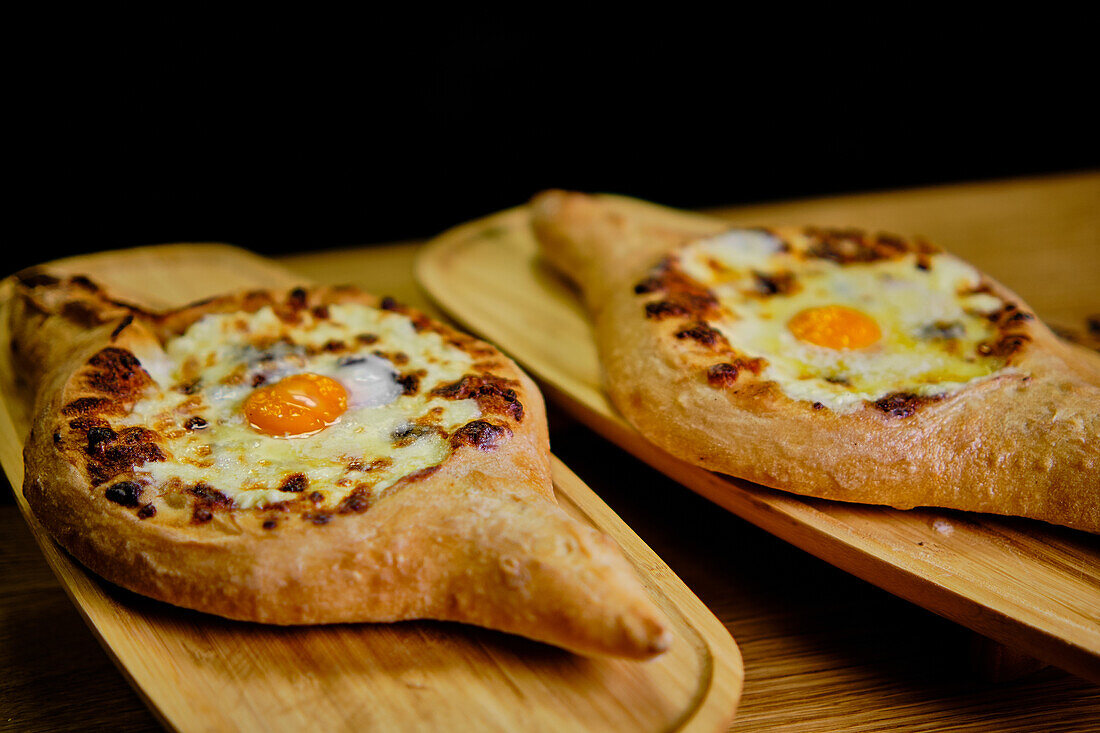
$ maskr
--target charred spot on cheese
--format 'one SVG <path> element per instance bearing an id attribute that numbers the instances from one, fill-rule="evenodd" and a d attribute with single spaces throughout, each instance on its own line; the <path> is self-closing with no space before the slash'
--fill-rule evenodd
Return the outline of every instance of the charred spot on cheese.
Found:
<path id="1" fill-rule="evenodd" d="M 338 514 L 360 513 L 364 512 L 372 506 L 374 502 L 368 488 L 366 487 L 358 487 L 351 492 L 341 501 L 336 510 Z"/>
<path id="2" fill-rule="evenodd" d="M 647 318 L 656 319 L 661 319 L 672 316 L 685 316 L 689 314 L 689 310 L 683 305 L 670 301 L 658 301 L 645 304 L 645 314 Z"/>
<path id="3" fill-rule="evenodd" d="M 431 394 L 453 400 L 474 399 L 483 413 L 509 415 L 518 422 L 522 421 L 524 409 L 513 387 L 519 385 L 517 381 L 493 375 L 476 375 L 466 374 L 457 382 L 440 386 L 432 390 Z"/>
<path id="4" fill-rule="evenodd" d="M 330 310 L 328 305 L 318 305 L 311 308 L 311 313 L 315 319 L 322 320 L 328 319 L 330 316 Z"/>
<path id="5" fill-rule="evenodd" d="M 105 498 L 114 503 L 126 507 L 137 507 L 140 503 L 140 499 L 144 489 L 139 484 L 129 481 L 123 481 L 112 485 L 106 489 L 104 494 Z"/>
<path id="6" fill-rule="evenodd" d="M 327 525 L 331 520 L 332 514 L 329 512 L 320 511 L 322 512 L 312 512 L 302 513 L 303 520 L 308 521 L 315 525 Z"/>
<path id="7" fill-rule="evenodd" d="M 229 507 L 233 502 L 223 493 L 204 482 L 198 482 L 188 488 L 189 493 L 196 497 L 202 505 Z"/>
<path id="8" fill-rule="evenodd" d="M 285 478 L 279 488 L 280 491 L 296 493 L 302 493 L 308 486 L 308 478 L 302 473 L 295 473 Z"/>
<path id="9" fill-rule="evenodd" d="M 397 377 L 396 381 L 402 388 L 402 394 L 406 396 L 411 396 L 416 394 L 419 389 L 421 378 L 426 375 L 427 371 L 423 369 L 419 369 L 414 371 L 404 373 Z"/>
<path id="10" fill-rule="evenodd" d="M 757 296 L 788 295 L 796 291 L 798 283 L 793 273 L 786 271 L 782 271 L 774 273 L 765 273 L 753 270 L 754 289 L 748 294 Z"/>
<path id="11" fill-rule="evenodd" d="M 690 339 L 708 347 L 728 347 L 729 345 L 726 339 L 719 331 L 703 321 L 698 321 L 675 333 L 675 337 L 681 340 Z"/>
<path id="12" fill-rule="evenodd" d="M 389 458 L 379 458 L 372 461 L 368 464 L 364 464 L 362 460 L 356 459 L 351 460 L 347 466 L 347 472 L 360 472 L 367 473 L 389 467 L 393 465 L 393 460 Z"/>
<path id="13" fill-rule="evenodd" d="M 412 423 L 407 423 L 395 429 L 391 436 L 391 440 L 394 447 L 400 448 L 404 448 L 409 446 L 417 440 L 428 435 L 441 433 L 438 427 Z"/>
<path id="14" fill-rule="evenodd" d="M 1035 318 L 1032 314 L 1022 310 L 1015 304 L 1008 302 L 986 315 L 987 320 L 994 325 L 998 332 L 997 337 L 977 344 L 976 351 L 979 356 L 1007 359 L 1023 349 L 1031 341 L 1031 337 L 1023 331 L 1027 322 Z M 983 282 L 979 287 L 973 289 L 972 293 L 990 293 L 991 289 L 988 283 Z"/>
<path id="15" fill-rule="evenodd" d="M 727 363 L 720 363 L 707 368 L 706 377 L 708 383 L 713 386 L 728 386 L 734 383 L 738 377 L 739 371 L 737 367 L 733 364 Z"/>
<path id="16" fill-rule="evenodd" d="M 405 353 L 401 351 L 390 352 L 386 352 L 382 350 L 375 350 L 370 353 L 376 356 L 385 359 L 395 365 L 400 366 L 407 364 L 409 361 L 409 356 Z"/>
<path id="17" fill-rule="evenodd" d="M 1006 358 L 1015 354 L 1031 341 L 1030 336 L 1020 333 L 1005 333 L 993 342 L 982 342 L 977 345 L 976 350 L 979 355 Z"/>
<path id="18" fill-rule="evenodd" d="M 942 397 L 936 396 L 922 396 L 909 393 L 892 393 L 872 403 L 877 409 L 892 417 L 905 418 L 912 415 L 921 407 L 932 402 L 938 401 Z"/>
<path id="19" fill-rule="evenodd" d="M 318 505 L 322 504 L 324 502 L 325 496 L 323 492 L 315 491 L 310 494 L 309 499 L 313 504 Z"/>
<path id="20" fill-rule="evenodd" d="M 464 445 L 474 447 L 483 451 L 494 449 L 504 440 L 512 436 L 512 431 L 506 426 L 496 425 L 484 420 L 475 420 L 464 425 L 453 434 L 450 441 L 453 448 L 457 449 Z"/>
<path id="21" fill-rule="evenodd" d="M 360 333 L 355 337 L 358 342 L 364 345 L 374 345 L 379 339 L 378 335 L 371 333 Z"/>
<path id="22" fill-rule="evenodd" d="M 910 253 L 916 253 L 918 257 L 918 267 L 923 260 L 927 269 L 930 264 L 929 256 L 938 253 L 939 249 L 924 241 L 918 239 L 911 243 L 898 236 L 883 233 L 872 235 L 862 230 L 851 229 L 806 228 L 805 233 L 812 239 L 805 251 L 807 257 L 829 260 L 841 265 L 898 259 Z M 922 261 L 919 255 L 925 255 Z"/>
<path id="23" fill-rule="evenodd" d="M 140 508 L 136 514 L 138 518 L 143 520 L 148 519 L 156 515 L 157 511 L 155 505 L 151 503 L 148 503 Z"/>
<path id="24" fill-rule="evenodd" d="M 394 462 L 391 458 L 385 457 L 372 460 L 369 464 L 365 464 L 361 459 L 353 459 L 347 466 L 347 472 L 355 472 L 368 473 L 391 467 Z"/>
<path id="25" fill-rule="evenodd" d="M 211 519 L 215 510 L 219 508 L 225 509 L 232 506 L 232 501 L 224 494 L 204 482 L 199 482 L 188 488 L 188 492 L 197 499 L 192 508 L 192 522 L 203 523 Z"/>
<path id="26" fill-rule="evenodd" d="M 841 230 L 832 230 L 817 229 L 806 231 L 814 240 L 806 250 L 806 254 L 811 257 L 830 260 L 839 264 L 849 264 L 855 262 L 868 262 L 884 258 L 876 253 L 873 247 L 869 245 L 864 232 L 855 229 Z"/>
<path id="27" fill-rule="evenodd" d="M 204 429 L 208 426 L 208 422 L 204 418 L 197 416 L 192 416 L 186 420 L 184 425 L 185 429 L 191 431 Z"/>
<path id="28" fill-rule="evenodd" d="M 746 370 L 755 375 L 759 375 L 766 364 L 765 360 L 761 358 L 752 358 L 744 359 L 739 357 L 730 362 L 715 364 L 708 368 L 706 372 L 707 383 L 715 387 L 725 387 L 732 386 L 737 380 L 741 372 Z"/>
<path id="29" fill-rule="evenodd" d="M 155 432 L 142 426 L 130 426 L 124 428 L 119 431 L 117 441 L 124 445 L 134 445 L 157 442 L 161 437 Z"/>
<path id="30" fill-rule="evenodd" d="M 402 312 L 406 309 L 391 296 L 385 296 L 381 299 L 379 307 L 383 310 L 398 312 Z"/>
<path id="31" fill-rule="evenodd" d="M 291 308 L 296 310 L 305 308 L 308 303 L 308 292 L 303 288 L 300 287 L 292 289 L 288 294 L 287 299 L 287 305 Z"/>
<path id="32" fill-rule="evenodd" d="M 649 276 L 634 286 L 634 292 L 640 295 L 660 292 L 664 298 L 644 304 L 644 311 L 647 318 L 659 320 L 668 317 L 691 316 L 701 320 L 717 313 L 719 306 L 715 294 L 675 267 L 671 258 L 666 258 L 653 269 Z"/>
<path id="33" fill-rule="evenodd" d="M 276 519 L 272 518 L 266 518 L 262 523 L 262 528 L 266 530 L 270 530 L 275 529 L 278 523 Z"/>
<path id="34" fill-rule="evenodd" d="M 410 315 L 410 320 L 414 330 L 417 333 L 422 333 L 429 330 L 434 330 L 438 331 L 439 329 L 433 327 L 431 319 L 421 314 L 416 314 L 414 315 Z"/>
<path id="35" fill-rule="evenodd" d="M 993 323 L 1000 328 L 1009 328 L 1017 324 L 1034 319 L 1033 315 L 1025 311 L 1021 310 L 1014 303 L 1005 303 L 1001 308 L 988 314 L 987 318 Z"/>

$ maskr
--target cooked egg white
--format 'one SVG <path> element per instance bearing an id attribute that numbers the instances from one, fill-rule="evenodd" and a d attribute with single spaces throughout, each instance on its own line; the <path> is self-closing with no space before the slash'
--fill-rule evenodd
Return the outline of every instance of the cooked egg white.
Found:
<path id="1" fill-rule="evenodd" d="M 777 238 L 765 231 L 733 231 L 690 244 L 679 254 L 682 271 L 714 291 L 728 316 L 711 322 L 739 352 L 767 360 L 761 377 L 773 381 L 792 399 L 816 402 L 842 413 L 900 391 L 925 396 L 944 395 L 1005 369 L 1004 359 L 978 355 L 976 345 L 996 335 L 987 315 L 1003 307 L 1002 300 L 986 293 L 966 294 L 981 283 L 976 269 L 947 254 L 931 255 L 928 270 L 918 268 L 915 254 L 867 263 L 838 264 L 830 260 L 806 257 L 796 249 L 787 252 Z M 795 284 L 790 293 L 760 294 L 758 274 L 767 276 L 792 273 Z M 811 322 L 823 313 L 833 319 L 823 327 Z"/>

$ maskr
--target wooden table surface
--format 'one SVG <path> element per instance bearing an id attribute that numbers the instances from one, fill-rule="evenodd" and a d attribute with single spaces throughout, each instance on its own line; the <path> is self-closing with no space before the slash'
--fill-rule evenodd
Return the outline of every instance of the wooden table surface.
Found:
<path id="1" fill-rule="evenodd" d="M 776 539 L 663 477 L 552 409 L 551 429 L 553 450 L 656 551 L 720 619 L 740 643 L 747 677 L 734 730 L 835 731 L 930 731 L 934 730 L 1061 731 L 1100 730 L 1100 688 L 1052 667 L 1036 669 L 1007 652 L 1009 663 L 990 668 L 991 654 L 1000 651 L 964 629 L 856 579 Z M 1066 327 L 1083 327 L 1083 316 L 1100 313 L 1100 172 L 833 198 L 734 209 L 723 212 L 740 222 L 853 225 L 926 236 L 978 264 L 1014 288 L 1047 320 Z M 118 731 L 157 729 L 158 725 L 99 646 L 48 569 L 9 494 L 2 491 L 0 513 L 0 730 L 38 731 L 111 729 Z M 428 305 L 410 275 L 418 245 L 409 243 L 361 249 L 310 253 L 283 258 L 285 264 L 315 282 L 353 282 L 422 307 Z"/>

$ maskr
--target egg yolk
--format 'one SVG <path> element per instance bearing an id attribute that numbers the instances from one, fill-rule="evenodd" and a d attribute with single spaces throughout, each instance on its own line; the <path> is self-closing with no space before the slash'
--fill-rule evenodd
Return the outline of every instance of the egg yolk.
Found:
<path id="1" fill-rule="evenodd" d="M 788 323 L 788 328 L 794 336 L 800 340 L 819 346 L 832 349 L 861 349 L 874 344 L 882 336 L 879 327 L 873 319 L 859 310 L 839 305 L 830 305 L 805 309 L 796 314 Z"/>
<path id="2" fill-rule="evenodd" d="M 334 423 L 347 410 L 348 396 L 346 390 L 340 383 L 329 377 L 312 373 L 302 373 L 286 377 L 272 384 L 260 388 L 251 393 L 244 403 L 243 410 L 252 428 L 263 434 L 280 437 L 296 436 L 314 433 Z"/>

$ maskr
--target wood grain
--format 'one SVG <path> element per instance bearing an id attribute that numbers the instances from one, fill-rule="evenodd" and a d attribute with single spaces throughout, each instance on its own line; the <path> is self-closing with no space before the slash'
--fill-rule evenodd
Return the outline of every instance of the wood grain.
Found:
<path id="1" fill-rule="evenodd" d="M 648 663 L 584 658 L 519 638 L 460 625 L 428 622 L 283 628 L 235 622 L 180 609 L 137 596 L 100 581 L 79 567 L 47 536 L 28 511 L 19 491 L 15 498 L 45 558 L 84 619 L 119 668 L 164 724 L 178 730 L 443 729 L 465 726 L 494 730 L 630 729 L 714 729 L 728 723 L 736 705 L 743 675 L 739 653 L 727 631 L 656 555 L 556 458 L 553 477 L 559 500 L 568 513 L 611 534 L 637 568 L 644 584 L 672 621 L 675 639 L 671 651 Z M 234 248 L 216 245 L 176 245 L 99 255 L 61 263 L 59 269 L 87 274 L 136 302 L 165 307 L 235 288 L 291 285 L 304 280 L 267 261 Z M 13 487 L 22 482 L 21 441 L 29 426 L 6 352 L 0 363 L 4 399 L 0 415 L 0 458 Z"/>
<path id="2" fill-rule="evenodd" d="M 573 293 L 539 262 L 523 209 L 516 209 L 454 229 L 427 246 L 418 263 L 418 278 L 436 301 L 459 322 L 497 344 L 537 376 L 555 400 L 582 421 L 659 470 L 764 529 L 860 577 L 991 638 L 1096 681 L 1100 681 L 1100 538 L 1033 522 L 938 510 L 900 511 L 808 499 L 716 475 L 681 462 L 644 441 L 612 408 L 601 389 L 598 363 L 587 320 Z M 1064 280 L 1035 282 L 1026 258 L 1015 269 L 998 275 L 1010 288 L 1035 291 L 1038 307 L 1060 308 L 1066 320 L 1083 320 L 1097 303 L 1096 277 L 1081 279 L 1079 273 L 1095 272 L 1100 217 L 1095 206 L 1100 191 L 1099 176 L 1078 176 L 1046 182 L 1021 182 L 994 189 L 975 187 L 818 202 L 726 212 L 740 222 L 846 224 L 911 233 L 903 226 L 917 218 L 949 248 L 958 249 L 979 267 L 995 271 L 1003 253 L 1030 250 L 1033 261 L 1044 261 L 1049 250 L 1036 233 L 1047 223 L 1069 242 L 1064 246 L 1053 245 L 1058 263 L 1049 269 L 1079 274 Z M 975 221 L 998 221 L 981 236 L 974 234 Z M 1014 220 L 1030 223 L 1015 230 Z M 1043 287 L 1059 293 L 1043 296 Z"/>

